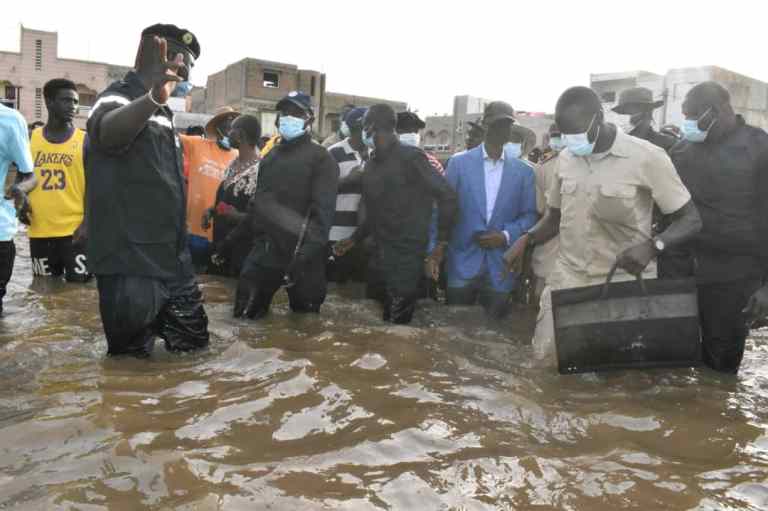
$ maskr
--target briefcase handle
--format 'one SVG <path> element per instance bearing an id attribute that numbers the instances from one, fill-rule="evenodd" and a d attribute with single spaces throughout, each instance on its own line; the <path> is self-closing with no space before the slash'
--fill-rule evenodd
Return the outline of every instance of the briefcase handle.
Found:
<path id="1" fill-rule="evenodd" d="M 618 260 L 613 263 L 613 264 L 609 272 L 601 294 L 601 299 L 606 299 L 608 292 L 610 283 L 615 273 L 618 268 Z M 648 294 L 646 286 L 642 276 L 642 271 L 636 277 L 641 290 L 644 295 Z"/>

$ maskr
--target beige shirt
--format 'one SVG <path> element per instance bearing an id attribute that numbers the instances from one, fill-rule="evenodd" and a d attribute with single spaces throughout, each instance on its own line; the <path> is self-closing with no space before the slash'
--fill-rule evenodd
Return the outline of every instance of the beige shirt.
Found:
<path id="1" fill-rule="evenodd" d="M 607 152 L 579 158 L 566 150 L 556 160 L 553 183 L 548 196 L 548 206 L 561 209 L 560 246 L 557 263 L 564 270 L 588 279 L 605 278 L 620 252 L 651 239 L 652 211 L 654 200 L 664 214 L 673 213 L 686 204 L 691 198 L 667 154 L 661 149 L 641 139 L 627 135 L 618 130 L 613 146 Z M 646 270 L 644 275 L 655 277 L 655 261 Z"/>
<path id="2" fill-rule="evenodd" d="M 554 155 L 553 157 L 541 164 L 535 167 L 535 174 L 537 198 L 537 208 L 540 215 L 544 215 L 546 211 L 549 193 L 549 191 L 555 178 L 554 172 L 558 156 Z M 535 275 L 543 279 L 547 279 L 553 268 L 556 260 L 559 246 L 559 237 L 556 237 L 542 245 L 537 245 L 534 249 L 532 260 L 532 266 Z"/>

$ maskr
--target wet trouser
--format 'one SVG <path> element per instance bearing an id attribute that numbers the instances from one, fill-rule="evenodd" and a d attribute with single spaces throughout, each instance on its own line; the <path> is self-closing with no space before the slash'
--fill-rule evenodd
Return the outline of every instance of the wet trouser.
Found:
<path id="1" fill-rule="evenodd" d="M 0 316 L 2 313 L 2 300 L 6 294 L 7 285 L 11 278 L 16 255 L 16 250 L 14 241 L 10 241 L 0 242 Z"/>
<path id="2" fill-rule="evenodd" d="M 87 259 L 84 245 L 80 243 L 74 243 L 72 236 L 52 238 L 30 238 L 29 243 L 33 269 L 33 275 L 38 276 L 54 276 L 59 277 L 63 274 L 68 282 L 87 282 L 91 277 L 87 268 Z"/>
<path id="3" fill-rule="evenodd" d="M 245 316 L 250 319 L 259 319 L 267 314 L 275 293 L 285 284 L 286 270 L 262 265 L 250 258 L 246 258 L 238 283 L 234 311 L 234 317 L 240 317 Z M 289 276 L 292 284 L 287 287 L 290 307 L 293 312 L 302 313 L 318 313 L 325 300 L 327 288 L 325 269 L 325 256 L 321 255 L 312 259 L 305 264 L 296 272 Z"/>
<path id="4" fill-rule="evenodd" d="M 180 270 L 176 279 L 164 280 L 148 277 L 121 275 L 97 275 L 100 312 L 107 341 L 109 355 L 129 354 L 138 357 L 147 357 L 151 354 L 156 335 L 164 340 L 166 349 L 170 351 L 188 351 L 205 347 L 209 344 L 208 319 L 202 304 L 202 294 L 198 286 L 187 254 L 185 263 L 179 262 Z"/>
<path id="5" fill-rule="evenodd" d="M 378 260 L 376 266 L 378 273 L 373 282 L 369 281 L 369 294 L 380 300 L 384 307 L 383 320 L 398 324 L 406 324 L 411 322 L 418 299 L 424 295 L 423 280 L 424 257 L 423 251 L 415 250 L 395 250 L 388 247 L 378 252 Z"/>
<path id="6" fill-rule="evenodd" d="M 709 367 L 720 372 L 735 374 L 739 368 L 744 354 L 745 342 L 749 332 L 749 327 L 742 311 L 749 299 L 762 284 L 758 279 L 743 279 L 725 283 L 699 284 L 698 289 L 699 310 L 703 345 L 703 361 Z"/>
<path id="7" fill-rule="evenodd" d="M 509 303 L 510 293 L 506 292 L 502 292 L 494 289 L 487 273 L 483 273 L 473 279 L 467 280 L 448 279 L 448 286 L 446 292 L 446 305 L 472 305 L 479 303 L 490 317 L 500 319 L 507 315 L 509 311 Z"/>

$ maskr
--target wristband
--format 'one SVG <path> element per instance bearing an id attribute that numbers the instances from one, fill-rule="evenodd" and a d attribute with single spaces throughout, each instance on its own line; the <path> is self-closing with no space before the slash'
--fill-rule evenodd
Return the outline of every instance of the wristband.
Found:
<path id="1" fill-rule="evenodd" d="M 166 107 L 168 103 L 160 103 L 153 98 L 151 88 L 150 90 L 147 94 L 147 95 L 149 99 L 155 106 L 159 108 Z"/>

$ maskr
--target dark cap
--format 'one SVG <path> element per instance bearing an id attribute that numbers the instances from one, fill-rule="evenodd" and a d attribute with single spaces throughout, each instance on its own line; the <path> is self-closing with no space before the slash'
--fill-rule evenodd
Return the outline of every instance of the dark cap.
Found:
<path id="1" fill-rule="evenodd" d="M 312 105 L 310 96 L 301 91 L 293 91 L 284 97 L 277 103 L 276 108 L 279 112 L 286 104 L 291 103 L 297 106 L 309 114 L 313 114 Z"/>
<path id="2" fill-rule="evenodd" d="M 142 32 L 142 37 L 149 35 L 161 37 L 167 40 L 171 40 L 182 46 L 186 49 L 193 55 L 196 60 L 200 55 L 200 45 L 195 35 L 191 32 L 185 29 L 169 24 L 156 24 L 146 28 Z"/>
<path id="3" fill-rule="evenodd" d="M 364 107 L 357 107 L 350 110 L 345 116 L 343 120 L 350 128 L 358 128 L 362 127 L 363 123 L 363 119 L 368 109 Z"/>
<path id="4" fill-rule="evenodd" d="M 473 133 L 484 134 L 485 132 L 485 128 L 480 123 L 473 121 L 467 121 L 467 123 L 469 127 L 468 129 L 468 133 Z"/>
<path id="5" fill-rule="evenodd" d="M 415 132 L 424 129 L 427 125 L 418 117 L 417 113 L 406 111 L 397 113 L 397 124 L 396 128 L 398 131 Z"/>
<path id="6" fill-rule="evenodd" d="M 494 101 L 486 105 L 483 116 L 483 123 L 486 125 L 490 125 L 502 119 L 509 119 L 513 122 L 515 121 L 514 110 L 508 103 L 501 101 Z"/>
<path id="7" fill-rule="evenodd" d="M 656 109 L 664 104 L 664 100 L 653 101 L 653 94 L 650 89 L 643 87 L 636 87 L 624 90 L 620 94 L 618 104 L 611 110 L 622 115 L 631 115 Z"/>

